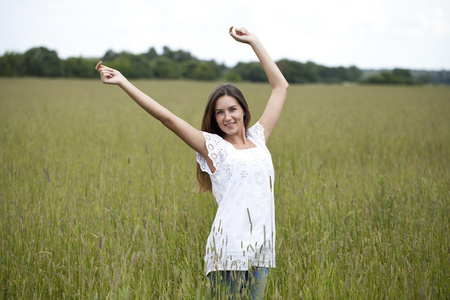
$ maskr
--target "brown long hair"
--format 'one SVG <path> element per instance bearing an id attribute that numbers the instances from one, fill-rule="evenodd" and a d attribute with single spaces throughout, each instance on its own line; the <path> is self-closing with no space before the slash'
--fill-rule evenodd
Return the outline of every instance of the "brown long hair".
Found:
<path id="1" fill-rule="evenodd" d="M 244 126 L 246 131 L 250 123 L 251 117 L 248 105 L 242 92 L 234 85 L 228 83 L 226 84 L 222 84 L 216 87 L 211 93 L 205 108 L 201 125 L 201 131 L 216 134 L 224 138 L 225 134 L 218 125 L 215 116 L 215 109 L 217 100 L 226 95 L 234 97 L 242 108 L 244 112 Z M 208 173 L 201 171 L 199 164 L 197 164 L 197 172 L 198 188 L 199 192 L 212 191 L 212 184 Z"/>

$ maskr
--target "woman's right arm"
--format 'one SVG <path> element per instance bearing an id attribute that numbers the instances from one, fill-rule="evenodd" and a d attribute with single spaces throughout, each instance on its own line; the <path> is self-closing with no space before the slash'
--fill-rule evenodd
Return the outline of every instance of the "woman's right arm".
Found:
<path id="1" fill-rule="evenodd" d="M 182 119 L 178 117 L 130 83 L 119 71 L 105 66 L 103 66 L 101 61 L 97 64 L 96 69 L 100 74 L 103 83 L 108 84 L 112 84 L 120 86 L 135 102 L 151 115 L 160 121 L 165 126 L 178 136 L 190 147 L 201 154 L 205 157 L 208 157 L 208 153 L 206 147 L 205 139 L 201 131 L 198 130 Z"/>

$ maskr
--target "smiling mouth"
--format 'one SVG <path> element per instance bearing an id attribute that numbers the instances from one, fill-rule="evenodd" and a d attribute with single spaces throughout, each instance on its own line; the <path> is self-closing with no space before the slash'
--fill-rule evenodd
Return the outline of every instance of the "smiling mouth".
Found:
<path id="1" fill-rule="evenodd" d="M 233 127 L 236 123 L 237 122 L 232 122 L 234 123 L 224 124 L 226 128 L 227 127 Z"/>

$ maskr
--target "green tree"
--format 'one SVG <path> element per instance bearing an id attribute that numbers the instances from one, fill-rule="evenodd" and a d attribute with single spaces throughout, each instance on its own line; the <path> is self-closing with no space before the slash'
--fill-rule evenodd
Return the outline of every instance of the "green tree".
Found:
<path id="1" fill-rule="evenodd" d="M 347 80 L 347 72 L 345 68 L 343 67 L 329 67 L 321 66 L 320 69 L 319 73 L 320 79 L 321 82 L 332 83 L 340 83 Z"/>
<path id="2" fill-rule="evenodd" d="M 23 58 L 25 73 L 25 75 L 30 76 L 56 77 L 62 76 L 62 63 L 58 56 L 56 52 L 48 49 L 44 47 L 37 47 L 29 50 L 25 52 Z"/>
<path id="3" fill-rule="evenodd" d="M 151 78 L 155 77 L 150 61 L 147 59 L 145 54 L 135 55 L 129 52 L 124 51 L 119 53 L 109 56 L 115 58 L 111 61 L 107 60 L 103 61 L 104 64 L 118 70 L 125 76 L 129 78 Z"/>
<path id="4" fill-rule="evenodd" d="M 110 50 L 107 51 L 101 59 L 103 62 L 108 61 L 110 62 L 115 60 L 119 55 L 119 54 L 110 49 Z"/>
<path id="5" fill-rule="evenodd" d="M 319 78 L 320 66 L 316 65 L 311 62 L 306 63 L 308 64 L 303 64 L 295 61 L 284 59 L 281 60 L 276 63 L 284 75 L 287 81 L 291 83 L 310 83 L 317 82 Z"/>
<path id="6" fill-rule="evenodd" d="M 396 76 L 391 72 L 385 71 L 384 71 L 380 73 L 381 74 L 371 76 L 362 81 L 363 83 L 374 84 L 404 84 L 404 81 L 400 78 Z"/>
<path id="7" fill-rule="evenodd" d="M 171 60 L 178 62 L 184 62 L 193 59 L 192 55 L 188 52 L 181 50 L 174 51 L 170 50 L 170 48 L 166 46 L 163 47 L 163 52 L 162 56 L 163 56 Z"/>
<path id="8" fill-rule="evenodd" d="M 392 74 L 396 77 L 402 80 L 404 84 L 413 84 L 415 83 L 410 70 L 397 68 L 392 70 Z"/>
<path id="9" fill-rule="evenodd" d="M 63 61 L 64 76 L 74 78 L 94 78 L 98 76 L 98 74 L 95 70 L 94 67 L 97 61 L 96 60 L 81 58 L 83 57 L 71 57 Z"/>
<path id="10" fill-rule="evenodd" d="M 23 55 L 18 53 L 10 53 L 6 52 L 1 58 L 0 56 L 0 76 L 20 76 L 24 75 Z"/>
<path id="11" fill-rule="evenodd" d="M 304 69 L 303 73 L 303 77 L 308 81 L 306 82 L 315 83 L 319 81 L 319 74 L 320 66 L 310 61 L 307 62 L 307 63 L 303 65 L 303 69 Z M 302 65 L 301 63 L 298 63 L 301 67 Z"/>
<path id="12" fill-rule="evenodd" d="M 181 68 L 179 64 L 172 60 L 164 56 L 160 56 L 151 61 L 151 67 L 155 75 L 155 77 L 165 79 L 176 79 L 181 78 Z"/>
<path id="13" fill-rule="evenodd" d="M 194 74 L 196 71 L 200 62 L 199 61 L 195 59 L 191 59 L 191 60 L 186 61 L 181 64 L 181 76 L 186 79 L 194 79 Z"/>
<path id="14" fill-rule="evenodd" d="M 265 74 L 264 70 L 260 63 L 256 63 L 252 62 L 250 63 L 239 63 L 232 69 L 234 73 L 238 74 L 244 81 L 261 82 L 267 82 L 267 78 Z"/>
<path id="15" fill-rule="evenodd" d="M 209 81 L 217 79 L 221 76 L 221 70 L 219 66 L 213 61 L 200 61 L 193 59 L 190 60 L 182 64 L 182 77 L 187 79 L 200 80 L 204 80 Z"/>
<path id="16" fill-rule="evenodd" d="M 347 78 L 349 82 L 354 82 L 359 81 L 363 73 L 360 69 L 355 66 L 352 66 L 347 69 Z"/>
<path id="17" fill-rule="evenodd" d="M 229 70 L 224 73 L 224 80 L 228 82 L 240 82 L 242 81 L 242 77 L 236 72 L 232 70 Z"/>
<path id="18" fill-rule="evenodd" d="M 147 53 L 146 52 L 145 56 L 147 60 L 152 60 L 158 57 L 158 53 L 156 51 L 154 47 L 151 47 Z"/>

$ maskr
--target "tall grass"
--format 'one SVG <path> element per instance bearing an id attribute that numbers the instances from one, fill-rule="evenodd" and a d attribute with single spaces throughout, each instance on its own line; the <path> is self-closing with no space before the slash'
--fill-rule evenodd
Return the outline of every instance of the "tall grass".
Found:
<path id="1" fill-rule="evenodd" d="M 115 299 L 206 299 L 207 289 L 203 261 L 205 244 L 216 209 L 212 195 L 195 193 L 195 153 L 131 101 L 119 88 L 101 85 L 100 81 L 28 79 L 0 79 L 0 278 L 2 299 L 48 298 Z M 281 120 L 269 143 L 276 173 L 277 268 L 270 271 L 266 297 L 284 299 L 358 298 L 445 299 L 450 295 L 450 171 L 450 87 L 319 86 L 291 86 L 286 107 Z M 136 85 L 193 125 L 199 127 L 206 98 L 216 83 L 173 81 L 135 81 Z M 249 102 L 254 123 L 262 112 L 270 90 L 265 84 L 239 84 Z"/>

